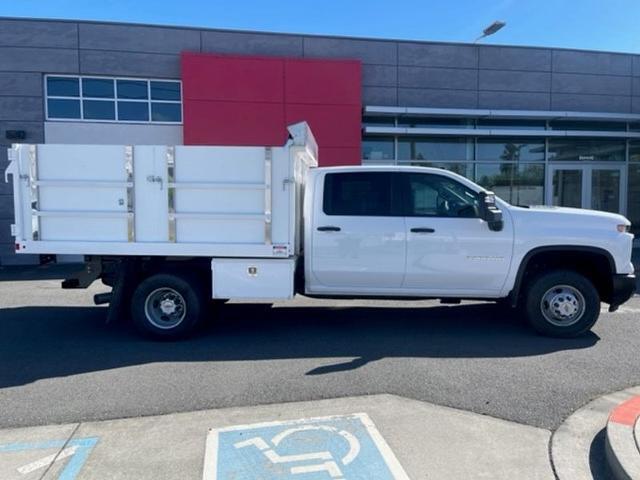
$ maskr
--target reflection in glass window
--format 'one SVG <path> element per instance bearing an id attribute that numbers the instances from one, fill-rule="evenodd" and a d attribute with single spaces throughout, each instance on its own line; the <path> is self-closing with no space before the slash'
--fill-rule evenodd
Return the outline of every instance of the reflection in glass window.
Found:
<path id="1" fill-rule="evenodd" d="M 135 99 L 146 100 L 148 97 L 148 86 L 146 81 L 130 80 L 117 80 L 117 90 L 118 98 L 123 99 Z"/>
<path id="2" fill-rule="evenodd" d="M 82 96 L 86 98 L 88 97 L 95 98 L 114 98 L 114 81 L 111 79 L 82 78 Z"/>
<path id="3" fill-rule="evenodd" d="M 640 164 L 629 164 L 628 187 L 628 196 L 627 200 L 628 204 L 626 217 L 632 222 L 632 232 L 636 235 L 640 235 Z"/>
<path id="4" fill-rule="evenodd" d="M 398 160 L 410 160 L 431 161 L 435 162 L 444 161 L 456 161 L 473 160 L 473 140 L 465 138 L 443 138 L 429 137 L 425 138 L 413 137 L 400 137 L 398 140 Z"/>
<path id="5" fill-rule="evenodd" d="M 147 102 L 138 102 L 120 101 L 118 104 L 118 116 L 119 120 L 132 121 L 148 121 L 149 117 L 149 110 Z"/>
<path id="6" fill-rule="evenodd" d="M 391 216 L 391 175 L 385 172 L 358 172 L 356 173 L 334 173 L 326 175 L 324 187 L 323 210 L 326 215 L 367 216 Z"/>
<path id="7" fill-rule="evenodd" d="M 479 119 L 477 122 L 477 129 L 492 129 L 515 130 L 546 130 L 546 125 L 545 121 L 523 120 L 499 120 Z"/>
<path id="8" fill-rule="evenodd" d="M 365 136 L 362 141 L 362 151 L 363 159 L 370 160 L 392 160 L 394 157 L 394 137 L 389 137 Z"/>
<path id="9" fill-rule="evenodd" d="M 54 119 L 79 119 L 81 115 L 80 106 L 80 100 L 60 99 L 49 99 L 47 102 L 48 117 Z"/>
<path id="10" fill-rule="evenodd" d="M 563 130 L 586 131 L 626 131 L 626 122 L 589 121 L 559 120 L 549 122 L 549 128 L 553 130 Z"/>
<path id="11" fill-rule="evenodd" d="M 47 75 L 45 78 L 47 115 L 47 120 L 72 120 L 177 123 L 182 123 L 181 85 L 179 81 L 100 77 L 66 76 Z"/>
<path id="12" fill-rule="evenodd" d="M 85 119 L 106 120 L 115 120 L 115 102 L 111 101 L 87 100 L 83 100 L 83 111 Z"/>
<path id="13" fill-rule="evenodd" d="M 79 95 L 79 79 L 72 77 L 47 77 L 47 96 L 78 97 Z"/>
<path id="14" fill-rule="evenodd" d="M 473 120 L 462 118 L 464 119 L 456 118 L 439 118 L 417 117 L 404 117 L 402 116 L 398 118 L 398 127 L 421 128 L 473 128 Z"/>
<path id="15" fill-rule="evenodd" d="M 640 162 L 640 142 L 636 141 L 630 141 L 629 144 L 629 160 L 632 162 Z"/>
<path id="16" fill-rule="evenodd" d="M 625 140 L 603 140 L 581 139 L 549 139 L 549 160 L 556 161 L 617 161 L 621 162 L 625 161 Z"/>
<path id="17" fill-rule="evenodd" d="M 370 116 L 365 116 L 363 119 L 363 126 L 384 127 L 395 127 L 395 118 L 391 116 L 382 116 L 378 117 Z"/>
<path id="18" fill-rule="evenodd" d="M 477 183 L 486 188 L 493 191 L 501 198 L 514 205 L 542 205 L 544 201 L 544 164 L 522 164 L 504 163 L 502 164 L 477 164 L 476 179 Z"/>
<path id="19" fill-rule="evenodd" d="M 472 218 L 477 216 L 479 199 L 477 194 L 460 183 L 442 175 L 414 173 L 400 174 L 402 180 L 401 185 L 408 190 L 405 216 L 428 216 L 443 217 Z"/>
<path id="20" fill-rule="evenodd" d="M 473 171 L 473 163 L 442 162 L 430 162 L 410 161 L 408 162 L 401 162 L 402 165 L 419 166 L 443 169 L 446 170 L 451 171 L 467 178 L 468 179 L 473 181 L 474 176 Z"/>
<path id="21" fill-rule="evenodd" d="M 151 87 L 150 85 L 151 95 L 151 99 L 156 100 L 180 101 L 181 97 L 180 88 L 180 84 L 176 82 L 158 81 L 151 81 Z"/>
<path id="22" fill-rule="evenodd" d="M 162 122 L 181 122 L 181 107 L 180 103 L 151 103 L 151 113 L 153 121 Z"/>
<path id="23" fill-rule="evenodd" d="M 527 138 L 507 138 L 480 138 L 477 142 L 477 160 L 482 161 L 544 161 L 545 157 L 545 144 L 543 139 Z"/>

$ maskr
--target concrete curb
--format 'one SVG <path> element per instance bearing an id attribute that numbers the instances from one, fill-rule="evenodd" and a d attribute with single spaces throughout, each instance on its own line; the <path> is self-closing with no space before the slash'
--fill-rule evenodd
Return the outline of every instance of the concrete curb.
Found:
<path id="1" fill-rule="evenodd" d="M 640 386 L 602 396 L 592 401 L 569 416 L 553 434 L 550 445 L 550 456 L 556 476 L 559 480 L 592 479 L 609 479 L 612 475 L 605 451 L 606 447 L 606 428 L 609 417 L 613 409 L 630 399 L 640 395 Z"/>
<path id="2" fill-rule="evenodd" d="M 639 427 L 640 415 L 640 394 L 621 403 L 613 409 L 608 420 L 606 430 L 606 457 L 613 474 L 617 480 L 627 480 L 640 479 L 640 451 L 636 432 Z"/>

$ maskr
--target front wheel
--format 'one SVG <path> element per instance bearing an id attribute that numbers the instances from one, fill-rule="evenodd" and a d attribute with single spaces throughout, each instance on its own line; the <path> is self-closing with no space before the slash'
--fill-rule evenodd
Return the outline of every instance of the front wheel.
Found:
<path id="1" fill-rule="evenodd" d="M 541 334 L 554 337 L 574 337 L 583 334 L 591 329 L 598 319 L 600 311 L 600 300 L 598 292 L 590 280 L 584 276 L 572 271 L 559 270 L 542 274 L 534 278 L 528 286 L 525 302 L 527 319 L 533 328 Z"/>
<path id="2" fill-rule="evenodd" d="M 191 333 L 199 322 L 204 311 L 204 297 L 200 292 L 196 282 L 187 276 L 168 274 L 158 274 L 149 277 L 140 283 L 133 295 L 131 303 L 132 318 L 137 329 L 145 335 L 160 339 L 173 339 L 182 338 Z"/>

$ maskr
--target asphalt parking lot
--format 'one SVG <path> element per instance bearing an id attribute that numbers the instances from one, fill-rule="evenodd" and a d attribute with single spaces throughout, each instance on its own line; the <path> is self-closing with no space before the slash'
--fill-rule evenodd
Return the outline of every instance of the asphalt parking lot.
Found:
<path id="1" fill-rule="evenodd" d="M 466 303 L 456 306 L 442 306 L 438 302 L 322 301 L 301 297 L 292 302 L 279 304 L 228 304 L 192 339 L 174 344 L 141 340 L 127 323 L 104 325 L 106 308 L 92 306 L 92 294 L 105 289 L 97 284 L 87 291 L 61 291 L 58 280 L 3 281 L 0 289 L 0 428 L 117 418 L 219 408 L 384 393 L 389 393 L 554 430 L 569 414 L 592 399 L 609 392 L 640 384 L 640 356 L 637 349 L 640 333 L 640 297 L 636 297 L 613 315 L 604 311 L 593 332 L 578 339 L 551 339 L 536 335 L 513 313 L 506 313 L 492 304 Z"/>

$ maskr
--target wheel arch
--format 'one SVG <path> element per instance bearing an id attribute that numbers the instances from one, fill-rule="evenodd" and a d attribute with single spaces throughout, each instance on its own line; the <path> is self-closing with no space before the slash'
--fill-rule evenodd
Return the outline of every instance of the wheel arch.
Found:
<path id="1" fill-rule="evenodd" d="M 614 258 L 607 250 L 598 247 L 578 245 L 555 245 L 553 246 L 543 246 L 534 248 L 527 252 L 520 263 L 513 288 L 509 294 L 510 302 L 513 307 L 517 306 L 523 288 L 529 278 L 545 266 L 553 268 L 564 268 L 573 270 L 586 276 L 593 282 L 600 295 L 602 300 L 606 302 L 610 299 L 612 287 L 612 277 L 616 270 Z M 580 263 L 580 260 L 591 260 L 595 263 Z M 607 272 L 604 277 L 596 274 Z"/>

